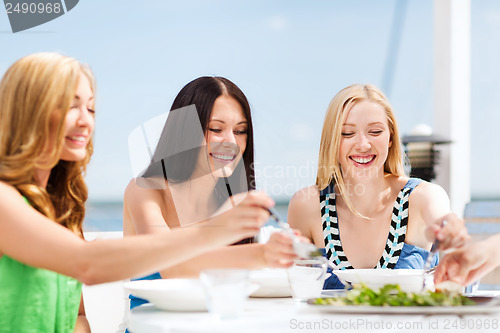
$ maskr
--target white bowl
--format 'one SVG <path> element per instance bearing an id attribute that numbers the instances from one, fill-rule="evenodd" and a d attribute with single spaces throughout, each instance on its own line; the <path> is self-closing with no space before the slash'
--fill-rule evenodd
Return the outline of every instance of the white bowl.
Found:
<path id="1" fill-rule="evenodd" d="M 423 282 L 423 269 L 348 269 L 346 270 L 333 270 L 333 272 L 343 284 L 348 284 L 363 283 L 374 290 L 382 287 L 387 284 L 398 284 L 404 292 L 419 292 L 422 290 Z M 433 289 L 433 277 L 431 274 L 426 281 L 426 289 Z"/>
<path id="2" fill-rule="evenodd" d="M 206 305 L 203 285 L 199 279 L 158 279 L 156 280 L 144 280 L 132 281 L 124 284 L 124 287 L 133 295 L 137 297 L 143 298 L 154 304 L 158 308 L 169 311 L 206 311 Z"/>
<path id="3" fill-rule="evenodd" d="M 293 297 L 298 300 L 307 300 L 311 298 L 316 298 L 321 297 L 321 294 L 325 279 L 330 275 L 327 271 L 327 267 L 328 265 L 326 259 L 322 258 L 320 260 L 316 259 L 309 259 L 295 260 L 294 265 L 287 269 L 288 278 L 291 288 Z"/>
<path id="4" fill-rule="evenodd" d="M 249 296 L 254 297 L 291 297 L 292 293 L 290 288 L 286 269 L 263 269 L 259 270 L 254 270 L 250 272 L 250 282 L 260 285 L 258 289 Z"/>

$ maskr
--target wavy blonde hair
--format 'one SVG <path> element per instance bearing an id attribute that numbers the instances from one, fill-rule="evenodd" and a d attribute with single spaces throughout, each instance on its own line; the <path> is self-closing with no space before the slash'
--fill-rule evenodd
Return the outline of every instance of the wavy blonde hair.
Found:
<path id="1" fill-rule="evenodd" d="M 37 53 L 25 57 L 14 63 L 7 71 L 0 82 L 0 180 L 14 186 L 30 203 L 33 207 L 46 216 L 83 237 L 82 226 L 88 192 L 83 177 L 93 151 L 92 139 L 88 144 L 86 157 L 83 161 L 71 162 L 59 160 L 63 145 L 64 135 L 64 121 L 75 95 L 81 75 L 85 75 L 91 83 L 91 90 L 95 91 L 95 83 L 93 75 L 90 70 L 76 60 L 56 53 Z M 46 188 L 40 187 L 35 178 L 35 169 L 51 169 L 49 180 Z M 51 132 L 55 134 L 55 142 L 50 142 Z"/>
<path id="2" fill-rule="evenodd" d="M 339 161 L 339 156 L 342 128 L 344 122 L 350 109 L 356 104 L 364 101 L 368 101 L 377 103 L 383 107 L 387 117 L 390 134 L 390 145 L 387 158 L 384 165 L 384 172 L 390 174 L 397 176 L 406 176 L 403 163 L 404 153 L 401 146 L 398 128 L 393 110 L 386 96 L 375 86 L 368 84 L 367 85 L 355 84 L 342 89 L 332 100 L 329 105 L 325 116 L 321 139 L 316 184 L 319 190 L 324 190 L 333 180 L 350 211 L 357 215 L 361 216 L 354 207 L 348 196 Z"/>

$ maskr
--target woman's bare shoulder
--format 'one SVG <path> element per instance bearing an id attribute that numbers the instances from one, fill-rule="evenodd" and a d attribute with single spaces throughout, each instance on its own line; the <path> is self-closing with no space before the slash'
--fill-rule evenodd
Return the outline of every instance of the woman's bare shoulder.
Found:
<path id="1" fill-rule="evenodd" d="M 312 186 L 305 187 L 297 191 L 292 197 L 290 201 L 290 204 L 297 204 L 297 205 L 314 203 L 318 202 L 319 195 L 319 191 L 316 185 L 310 185 Z"/>
<path id="2" fill-rule="evenodd" d="M 11 185 L 5 182 L 0 180 L 0 191 L 5 191 L 13 193 L 18 191 Z"/>
<path id="3" fill-rule="evenodd" d="M 423 180 L 414 188 L 410 197 L 413 202 L 418 201 L 422 201 L 426 202 L 435 200 L 440 199 L 440 200 L 449 198 L 446 192 L 440 185 L 436 184 Z"/>
<path id="4" fill-rule="evenodd" d="M 136 232 L 140 234 L 149 233 L 158 230 L 158 221 L 164 221 L 169 214 L 168 198 L 166 198 L 169 192 L 168 188 L 164 183 L 161 189 L 161 181 L 141 178 L 137 178 L 130 181 L 125 191 L 123 207 L 124 213 L 124 231 L 126 226 L 133 225 Z M 168 222 L 160 225 L 168 228 Z"/>
<path id="5" fill-rule="evenodd" d="M 421 216 L 425 224 L 437 221 L 450 212 L 450 200 L 445 190 L 439 185 L 425 181 L 422 181 L 412 192 L 409 198 L 411 211 L 410 214 Z"/>
<path id="6" fill-rule="evenodd" d="M 312 216 L 314 216 L 319 207 L 319 192 L 316 186 L 312 185 L 301 189 L 296 192 L 292 197 L 289 203 L 288 214 L 289 221 L 298 220 L 304 222 L 307 218 L 307 220 Z"/>
<path id="7" fill-rule="evenodd" d="M 166 188 L 165 182 L 160 179 L 148 178 L 133 178 L 126 187 L 124 197 L 124 201 L 127 202 L 131 201 L 135 202 L 141 199 L 150 198 L 150 199 L 155 198 L 159 199 L 162 197 L 162 193 Z"/>
<path id="8" fill-rule="evenodd" d="M 3 181 L 0 181 L 0 197 L 2 198 L 1 202 L 7 207 L 10 205 L 10 202 L 17 201 L 21 201 L 23 200 L 22 195 L 15 187 Z"/>
<path id="9" fill-rule="evenodd" d="M 318 209 L 319 205 L 319 192 L 316 186 L 312 185 L 299 190 L 294 194 L 290 200 L 289 205 L 288 211 L 289 217 L 300 216 L 302 221 L 303 217 L 309 216 Z"/>

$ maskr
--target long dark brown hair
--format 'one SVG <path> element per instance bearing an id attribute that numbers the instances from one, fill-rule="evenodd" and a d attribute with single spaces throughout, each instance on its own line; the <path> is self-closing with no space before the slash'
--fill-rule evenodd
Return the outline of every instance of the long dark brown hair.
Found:
<path id="1" fill-rule="evenodd" d="M 176 97 L 171 107 L 169 116 L 162 131 L 159 141 L 150 164 L 140 176 L 144 178 L 155 176 L 162 176 L 170 182 L 182 182 L 190 179 L 196 166 L 200 150 L 200 144 L 206 136 L 215 101 L 219 96 L 226 95 L 235 99 L 240 105 L 244 113 L 247 123 L 247 137 L 246 148 L 240 161 L 233 172 L 229 177 L 223 177 L 219 179 L 215 187 L 214 195 L 220 206 L 230 195 L 255 189 L 253 127 L 250 106 L 244 93 L 231 81 L 222 77 L 203 76 L 193 80 L 183 87 Z M 193 123 L 197 123 L 188 112 L 194 107 L 202 129 L 198 131 L 192 130 Z M 181 146 L 194 147 L 177 152 Z M 252 242 L 248 239 L 237 244 Z"/>

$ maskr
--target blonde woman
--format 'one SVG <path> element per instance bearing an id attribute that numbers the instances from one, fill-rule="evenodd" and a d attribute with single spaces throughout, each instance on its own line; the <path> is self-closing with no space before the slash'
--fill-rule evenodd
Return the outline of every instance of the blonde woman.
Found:
<path id="1" fill-rule="evenodd" d="M 426 237 L 426 227 L 432 225 L 440 226 L 450 212 L 449 198 L 440 186 L 406 176 L 403 166 L 403 157 L 396 120 L 389 102 L 380 90 L 371 85 L 352 85 L 341 90 L 333 99 L 327 108 L 321 139 L 316 184 L 298 191 L 290 201 L 288 219 L 291 226 L 298 229 L 317 246 L 325 249 L 328 260 L 339 269 L 366 268 L 423 268 L 431 246 L 432 236 Z M 443 228 L 447 241 L 442 244 L 442 249 L 464 244 L 469 238 L 464 225 L 454 220 Z M 332 275 L 325 288 L 343 288 L 342 284 Z"/>
<path id="2" fill-rule="evenodd" d="M 83 178 L 86 166 L 92 153 L 92 136 L 94 128 L 94 80 L 90 71 L 74 59 L 53 53 L 39 53 L 22 58 L 9 68 L 0 82 L 0 198 L 0 299 L 3 307 L 0 313 L 0 332 L 90 332 L 85 316 L 81 295 L 81 283 L 95 284 L 147 274 L 170 266 L 214 248 L 254 235 L 269 216 L 266 208 L 273 205 L 273 201 L 262 193 L 249 193 L 235 208 L 208 221 L 202 222 L 193 227 L 177 230 L 173 232 L 131 237 L 125 239 L 85 242 L 82 236 L 82 224 L 87 191 Z M 197 248 L 190 247 L 188 240 L 198 238 Z"/>

